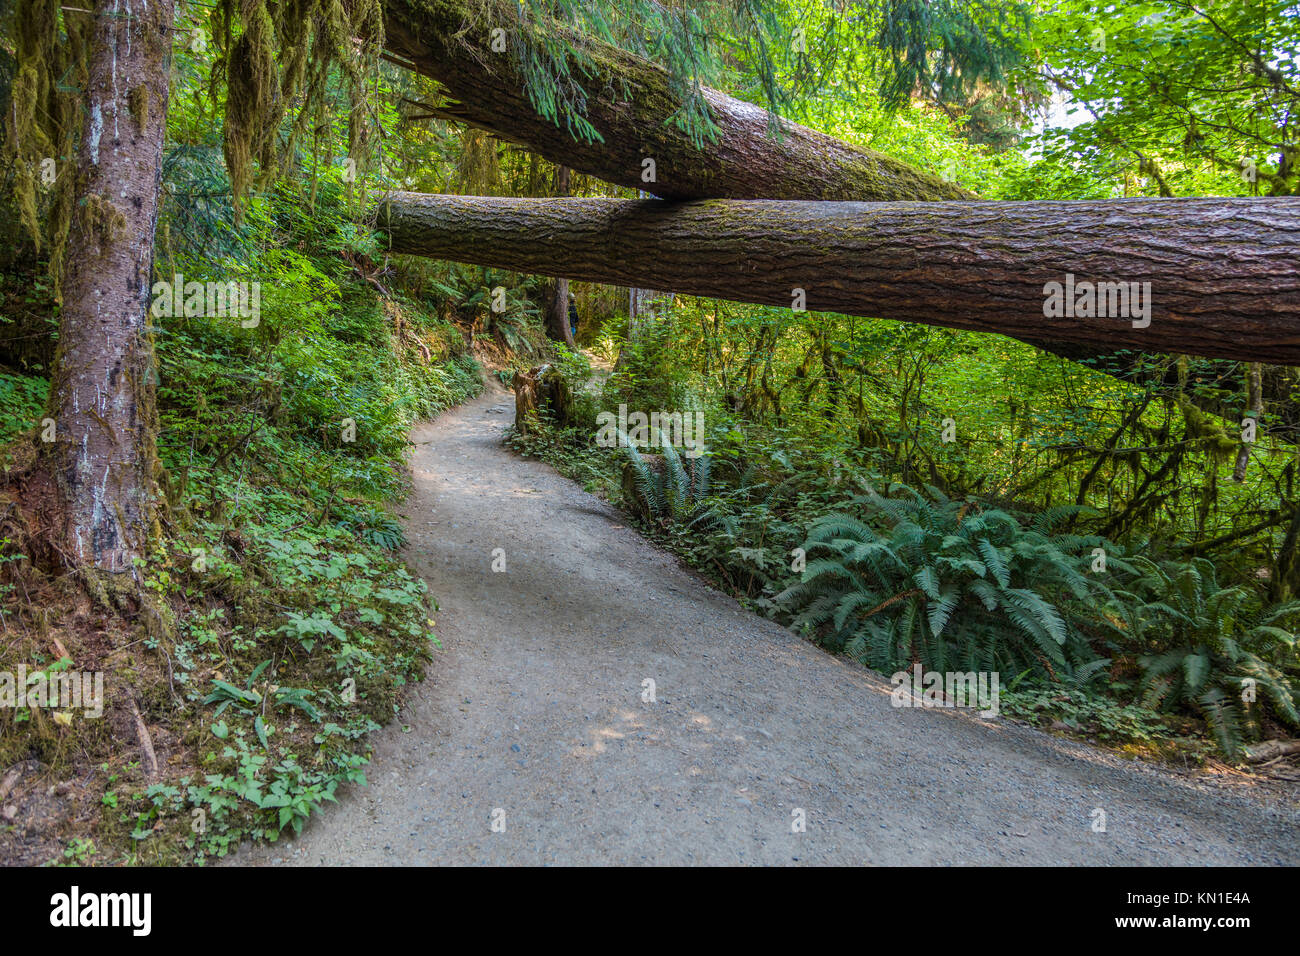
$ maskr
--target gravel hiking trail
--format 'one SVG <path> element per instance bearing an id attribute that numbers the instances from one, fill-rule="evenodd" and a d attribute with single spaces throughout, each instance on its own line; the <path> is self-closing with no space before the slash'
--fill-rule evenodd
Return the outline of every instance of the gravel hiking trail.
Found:
<path id="1" fill-rule="evenodd" d="M 982 721 L 970 711 L 892 707 L 887 679 L 819 649 L 740 607 L 630 528 L 617 511 L 539 462 L 522 459 L 501 442 L 513 414 L 513 397 L 490 382 L 487 394 L 414 429 L 414 492 L 407 502 L 408 558 L 440 603 L 436 629 L 443 644 L 395 722 L 377 734 L 366 787 L 350 787 L 298 837 L 241 851 L 231 862 L 279 865 L 554 864 L 1047 864 L 1051 865 L 1300 864 L 1300 802 L 1290 793 L 1156 768 L 1001 719 Z M 497 548 L 504 550 L 505 571 L 491 570 Z M 654 680 L 654 702 L 643 701 L 647 680 Z"/>

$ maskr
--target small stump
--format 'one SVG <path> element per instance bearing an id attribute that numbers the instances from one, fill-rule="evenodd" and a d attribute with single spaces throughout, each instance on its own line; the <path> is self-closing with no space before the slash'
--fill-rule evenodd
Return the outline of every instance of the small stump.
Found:
<path id="1" fill-rule="evenodd" d="M 570 426 L 575 418 L 573 394 L 571 388 L 561 372 L 549 363 L 515 374 L 513 384 L 516 406 L 515 427 L 519 433 L 526 434 L 532 431 L 544 412 L 555 425 L 562 428 Z"/>

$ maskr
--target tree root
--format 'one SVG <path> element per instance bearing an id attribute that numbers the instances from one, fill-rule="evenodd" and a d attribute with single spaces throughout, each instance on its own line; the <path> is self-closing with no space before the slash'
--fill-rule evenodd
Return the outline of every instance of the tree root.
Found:
<path id="1" fill-rule="evenodd" d="M 158 760 L 148 731 L 133 694 L 129 698 L 130 708 L 134 719 L 138 740 L 142 755 L 142 765 L 145 771 L 146 783 L 152 784 L 157 781 L 159 774 Z"/>

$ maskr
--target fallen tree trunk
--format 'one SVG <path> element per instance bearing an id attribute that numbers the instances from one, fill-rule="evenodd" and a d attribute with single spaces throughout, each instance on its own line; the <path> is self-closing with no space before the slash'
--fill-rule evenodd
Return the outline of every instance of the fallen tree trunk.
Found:
<path id="1" fill-rule="evenodd" d="M 578 143 L 565 129 L 539 115 L 529 101 L 512 53 L 491 53 L 491 30 L 497 26 L 467 6 L 467 0 L 385 0 L 387 47 L 391 60 L 439 81 L 455 100 L 428 108 L 430 115 L 480 128 L 589 175 L 636 189 L 645 189 L 643 160 L 655 159 L 657 181 L 650 190 L 667 199 L 763 199 L 869 201 L 975 199 L 974 194 L 893 159 L 793 124 L 786 124 L 786 137 L 779 141 L 770 136 L 771 117 L 766 111 L 713 90 L 704 91 L 720 133 L 718 142 L 699 144 L 665 121 L 677 107 L 665 71 L 643 59 L 575 34 L 560 24 L 545 23 L 547 33 L 563 32 L 572 43 L 591 51 L 599 70 L 585 81 L 586 115 L 604 142 Z M 1024 342 L 1140 384 L 1152 384 L 1140 356 L 1132 352 L 1115 353 L 1103 343 L 1018 335 Z M 1285 423 L 1278 436 L 1293 442 L 1300 429 L 1300 405 L 1290 387 L 1276 388 L 1278 375 L 1265 371 L 1264 398 Z M 1196 392 L 1191 399 L 1205 411 L 1235 419 L 1241 410 Z M 535 34 L 515 21 L 499 25 L 524 45 L 535 44 Z M 1234 377 L 1237 371 L 1227 364 L 1207 374 L 1222 381 Z"/>
<path id="2" fill-rule="evenodd" d="M 1256 744 L 1249 745 L 1242 750 L 1248 763 L 1259 763 L 1269 761 L 1293 754 L 1300 753 L 1300 740 L 1292 740 L 1273 739 Z"/>
<path id="3" fill-rule="evenodd" d="M 482 128 L 555 162 L 619 185 L 649 191 L 665 199 L 744 198 L 882 201 L 974 199 L 962 188 L 895 159 L 792 123 L 784 123 L 781 139 L 769 135 L 771 116 L 766 110 L 707 88 L 703 90 L 720 138 L 700 146 L 669 120 L 680 106 L 666 71 L 652 62 L 581 35 L 561 23 L 529 24 L 516 20 L 499 24 L 464 0 L 384 0 L 386 45 L 391 60 L 439 81 L 456 102 L 428 105 L 432 115 Z M 589 52 L 597 70 L 590 77 L 572 76 L 585 95 L 585 118 L 603 139 L 595 142 L 576 140 L 564 127 L 540 115 L 529 99 L 512 48 L 539 48 L 543 30 Z M 506 50 L 493 52 L 493 31 L 498 29 Z M 653 161 L 654 180 L 647 180 L 645 160 Z"/>
<path id="4" fill-rule="evenodd" d="M 713 201 L 680 204 L 634 200 L 546 200 L 468 197 L 397 193 L 383 202 L 378 218 L 394 251 L 547 275 L 559 270 L 573 279 L 625 286 L 651 286 L 715 298 L 893 319 L 1007 335 L 1029 341 L 1079 342 L 1104 350 L 1128 348 L 1284 364 L 1300 364 L 1300 199 L 1128 200 L 1097 202 L 854 203 Z M 1084 315 L 1085 284 L 1114 284 L 1089 313 Z M 1119 314 L 1118 286 L 1133 290 L 1129 314 Z M 1049 295 L 1048 283 L 1060 283 L 1061 295 Z"/>

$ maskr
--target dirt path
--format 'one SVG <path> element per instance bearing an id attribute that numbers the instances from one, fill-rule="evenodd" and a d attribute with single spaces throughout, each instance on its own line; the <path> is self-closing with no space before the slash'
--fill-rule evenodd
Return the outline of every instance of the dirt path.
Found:
<path id="1" fill-rule="evenodd" d="M 436 623 L 444 644 L 402 716 L 378 737 L 367 788 L 355 788 L 294 841 L 241 854 L 238 862 L 325 864 L 837 863 L 842 864 L 1300 864 L 1300 812 L 1262 806 L 1229 788 L 1198 783 L 1005 722 L 983 723 L 952 711 L 892 708 L 882 678 L 823 653 L 709 588 L 626 526 L 615 511 L 543 465 L 519 459 L 499 440 L 514 411 L 509 395 L 496 390 L 415 430 L 415 494 L 407 504 L 410 557 L 443 606 Z M 655 681 L 657 702 L 642 702 L 644 680 Z M 496 548 L 505 549 L 506 572 L 491 571 Z M 1106 833 L 1092 830 L 1094 808 L 1106 813 Z M 795 809 L 804 811 L 807 832 L 791 832 Z M 496 809 L 504 810 L 504 832 L 491 831 Z"/>

